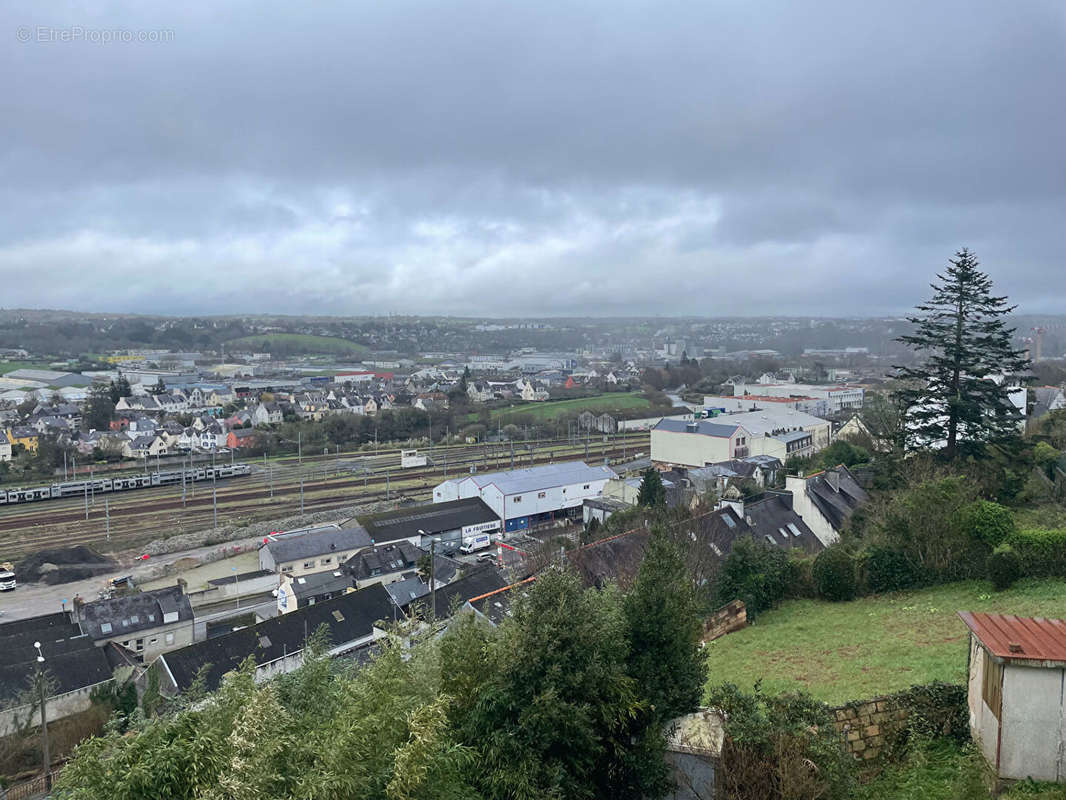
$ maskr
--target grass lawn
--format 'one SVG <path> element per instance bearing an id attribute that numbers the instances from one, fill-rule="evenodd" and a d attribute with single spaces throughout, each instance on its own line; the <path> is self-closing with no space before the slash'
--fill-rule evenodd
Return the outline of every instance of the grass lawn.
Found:
<path id="1" fill-rule="evenodd" d="M 230 348 L 249 348 L 269 352 L 274 347 L 280 347 L 287 351 L 294 352 L 298 350 L 308 354 L 320 353 L 337 354 L 364 353 L 369 349 L 364 345 L 337 337 L 319 336 L 303 334 L 279 333 L 249 336 L 231 340 L 225 344 Z"/>
<path id="2" fill-rule="evenodd" d="M 871 697 L 934 680 L 962 683 L 965 679 L 967 629 L 955 613 L 960 610 L 1011 613 L 1026 616 L 1066 617 L 1066 581 L 1055 579 L 1026 579 L 1003 593 L 994 593 L 988 581 L 974 581 L 837 603 L 811 600 L 786 601 L 781 606 L 760 616 L 753 625 L 715 640 L 707 646 L 710 683 L 731 682 L 748 689 L 760 678 L 765 689 L 772 691 L 803 689 L 831 705 Z"/>
<path id="3" fill-rule="evenodd" d="M 31 361 L 8 361 L 0 360 L 0 376 L 16 370 L 23 369 L 51 369 L 49 362 Z"/>
<path id="4" fill-rule="evenodd" d="M 979 754 L 971 748 L 961 749 L 953 744 L 941 741 L 915 750 L 903 764 L 890 766 L 875 779 L 862 787 L 857 800 L 992 800 L 985 779 L 986 769 Z M 1000 800 L 1066 800 L 1066 786 L 1050 784 L 1023 783 L 1000 795 Z"/>
<path id="5" fill-rule="evenodd" d="M 493 421 L 502 418 L 503 424 L 507 423 L 509 417 L 522 415 L 532 417 L 539 421 L 546 421 L 565 413 L 577 413 L 587 410 L 599 413 L 628 410 L 652 407 L 652 403 L 637 393 L 610 393 L 593 397 L 526 403 L 509 408 L 500 408 L 492 410 L 491 417 Z M 476 421 L 477 415 L 472 413 L 471 422 Z"/>

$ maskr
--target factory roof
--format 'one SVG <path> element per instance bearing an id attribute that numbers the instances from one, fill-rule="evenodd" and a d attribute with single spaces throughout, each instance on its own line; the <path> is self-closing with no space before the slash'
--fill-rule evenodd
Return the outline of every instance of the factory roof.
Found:
<path id="1" fill-rule="evenodd" d="M 652 431 L 663 431 L 681 433 L 690 433 L 718 438 L 731 438 L 741 426 L 730 422 L 724 423 L 716 421 L 701 420 L 694 422 L 688 422 L 681 420 L 665 418 L 654 427 Z M 719 417 L 715 420 L 723 418 Z"/>
<path id="2" fill-rule="evenodd" d="M 402 508 L 392 511 L 357 518 L 374 542 L 382 543 L 426 535 L 434 535 L 496 520 L 498 516 L 479 498 L 468 498 L 447 502 Z"/>
<path id="3" fill-rule="evenodd" d="M 504 495 L 519 494 L 524 492 L 599 480 L 607 480 L 618 476 L 607 466 L 590 466 L 580 461 L 574 461 L 499 472 L 471 475 L 463 479 L 471 481 L 481 488 L 494 484 Z"/>

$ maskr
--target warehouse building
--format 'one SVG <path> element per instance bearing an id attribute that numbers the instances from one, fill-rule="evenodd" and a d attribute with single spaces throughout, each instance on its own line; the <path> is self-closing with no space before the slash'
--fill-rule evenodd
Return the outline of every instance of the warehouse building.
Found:
<path id="1" fill-rule="evenodd" d="M 434 503 L 444 503 L 466 498 L 479 497 L 503 522 L 505 531 L 523 530 L 563 519 L 580 521 L 584 499 L 600 497 L 607 481 L 618 476 L 607 466 L 590 466 L 580 461 L 574 461 L 499 472 L 471 475 L 442 482 L 434 490 Z"/>
<path id="2" fill-rule="evenodd" d="M 466 540 L 483 533 L 497 534 L 501 528 L 501 518 L 479 497 L 469 497 L 450 501 L 403 508 L 381 513 L 359 517 L 358 521 L 369 535 L 374 544 L 390 543 L 405 540 L 426 550 L 434 539 L 438 542 L 437 553 L 445 553 L 455 550 Z"/>

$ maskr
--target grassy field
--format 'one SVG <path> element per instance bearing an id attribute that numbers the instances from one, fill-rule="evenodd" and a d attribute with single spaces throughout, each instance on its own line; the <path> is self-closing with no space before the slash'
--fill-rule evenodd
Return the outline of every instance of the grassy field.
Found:
<path id="1" fill-rule="evenodd" d="M 975 581 L 838 603 L 808 600 L 787 601 L 781 607 L 761 615 L 751 627 L 715 640 L 708 647 L 710 683 L 730 682 L 749 688 L 760 678 L 765 689 L 773 691 L 803 689 L 831 705 L 866 698 L 934 680 L 962 683 L 965 679 L 967 629 L 955 613 L 960 610 L 999 612 L 1030 616 L 1066 617 L 1066 581 L 1028 579 L 1001 593 L 993 593 L 989 582 Z"/>
<path id="2" fill-rule="evenodd" d="M 0 376 L 16 370 L 23 369 L 50 369 L 48 362 L 30 361 L 8 361 L 0 360 Z"/>
<path id="3" fill-rule="evenodd" d="M 634 409 L 650 408 L 652 403 L 636 393 L 611 393 L 593 397 L 527 403 L 510 408 L 494 409 L 491 413 L 492 420 L 501 419 L 505 425 L 510 417 L 519 416 L 528 416 L 540 421 L 551 420 L 565 413 L 578 413 L 587 410 L 599 413 L 615 411 L 628 411 Z M 473 414 L 470 421 L 476 421 L 477 415 Z"/>
<path id="4" fill-rule="evenodd" d="M 368 350 L 367 346 L 336 337 L 319 336 L 302 334 L 279 333 L 243 337 L 226 342 L 227 348 L 250 348 L 257 351 L 272 352 L 274 348 L 281 348 L 284 352 L 314 354 L 318 353 L 337 354 L 357 354 L 364 353 Z"/>
<path id="5" fill-rule="evenodd" d="M 875 779 L 862 787 L 857 800 L 992 800 L 985 778 L 986 769 L 979 754 L 971 748 L 961 749 L 952 743 L 938 742 L 913 752 L 904 764 L 889 767 Z M 1066 800 L 1066 788 L 1062 785 L 1023 783 L 1000 795 L 999 800 Z"/>

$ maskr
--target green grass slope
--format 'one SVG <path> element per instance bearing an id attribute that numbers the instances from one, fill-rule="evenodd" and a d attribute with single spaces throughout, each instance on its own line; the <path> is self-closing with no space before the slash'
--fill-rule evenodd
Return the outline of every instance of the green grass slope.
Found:
<path id="1" fill-rule="evenodd" d="M 335 337 L 285 333 L 276 333 L 242 337 L 225 343 L 228 349 L 249 349 L 266 352 L 278 352 L 284 354 L 363 354 L 369 349 L 364 345 Z"/>

